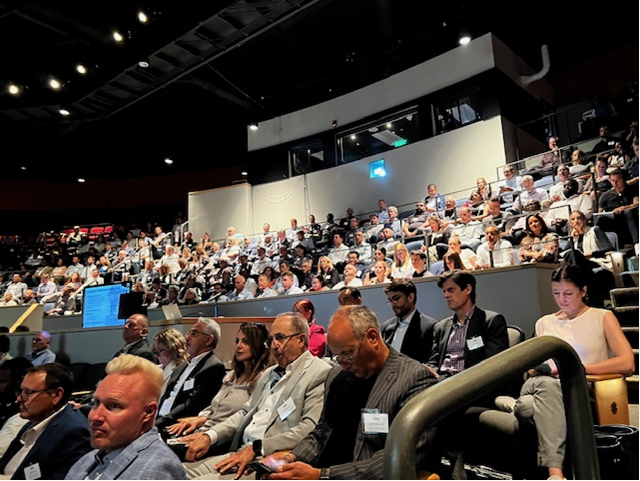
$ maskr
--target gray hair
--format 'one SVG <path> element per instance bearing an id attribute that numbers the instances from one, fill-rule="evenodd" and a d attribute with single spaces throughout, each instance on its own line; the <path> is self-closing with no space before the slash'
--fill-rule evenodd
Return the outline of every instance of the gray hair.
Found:
<path id="1" fill-rule="evenodd" d="M 304 342 L 305 348 L 308 348 L 309 336 L 309 326 L 307 321 L 301 314 L 297 312 L 293 312 L 289 311 L 277 315 L 276 318 L 285 317 L 289 317 L 291 320 L 292 327 L 295 332 L 305 335 Z"/>
<path id="2" fill-rule="evenodd" d="M 219 324 L 215 320 L 208 318 L 200 317 L 197 322 L 204 324 L 203 332 L 214 337 L 214 341 L 211 348 L 215 349 L 216 348 L 221 336 L 221 329 Z"/>
<path id="3" fill-rule="evenodd" d="M 365 306 L 357 305 L 348 305 L 346 306 L 342 306 L 336 310 L 331 319 L 329 325 L 329 330 L 336 319 L 345 319 L 348 323 L 354 335 L 358 340 L 362 340 L 369 329 L 373 328 L 380 333 L 380 326 L 375 313 Z"/>

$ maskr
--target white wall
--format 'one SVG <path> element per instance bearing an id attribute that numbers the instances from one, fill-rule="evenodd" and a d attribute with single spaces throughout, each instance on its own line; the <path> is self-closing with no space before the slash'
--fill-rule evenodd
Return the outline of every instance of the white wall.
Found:
<path id="1" fill-rule="evenodd" d="M 475 184 L 476 177 L 484 177 L 490 182 L 496 180 L 496 168 L 506 164 L 502 118 L 497 117 L 483 121 L 428 139 L 351 163 L 298 177 L 252 187 L 247 184 L 189 194 L 189 228 L 197 239 L 205 230 L 215 238 L 223 238 L 228 226 L 233 225 L 244 234 L 261 233 L 263 222 L 270 222 L 272 230 L 289 227 L 289 218 L 297 217 L 299 225 L 306 224 L 306 212 L 315 214 L 317 221 L 323 221 L 329 211 L 339 218 L 344 216 L 346 207 L 352 206 L 356 215 L 376 210 L 378 198 L 384 198 L 390 204 L 400 205 L 412 203 L 426 195 L 428 183 L 436 183 L 440 193 L 462 191 L 457 197 L 465 197 Z M 369 162 L 385 158 L 387 173 L 385 178 L 369 179 Z"/>
<path id="2" fill-rule="evenodd" d="M 487 34 L 463 46 L 458 47 L 435 58 L 406 70 L 381 81 L 337 98 L 299 111 L 261 122 L 259 130 L 253 132 L 247 129 L 249 152 L 292 141 L 329 130 L 335 120 L 342 126 L 377 113 L 397 106 L 465 80 L 494 67 L 493 38 L 492 34 Z"/>

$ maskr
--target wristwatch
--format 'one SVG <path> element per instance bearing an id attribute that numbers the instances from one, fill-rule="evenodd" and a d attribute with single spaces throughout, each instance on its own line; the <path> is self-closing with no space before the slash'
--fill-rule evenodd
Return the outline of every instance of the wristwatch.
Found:
<path id="1" fill-rule="evenodd" d="M 252 444 L 252 448 L 256 456 L 262 456 L 262 440 L 254 440 Z"/>
<path id="2" fill-rule="evenodd" d="M 320 473 L 320 480 L 329 480 L 330 478 L 330 468 L 321 468 Z"/>

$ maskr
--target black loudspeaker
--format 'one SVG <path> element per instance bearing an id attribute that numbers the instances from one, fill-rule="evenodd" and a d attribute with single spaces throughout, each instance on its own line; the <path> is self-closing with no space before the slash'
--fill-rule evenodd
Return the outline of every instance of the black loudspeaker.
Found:
<path id="1" fill-rule="evenodd" d="M 131 293 L 120 294 L 120 299 L 118 309 L 118 319 L 127 319 L 134 314 L 140 314 L 147 315 L 147 307 L 142 305 L 144 292 L 129 292 Z"/>

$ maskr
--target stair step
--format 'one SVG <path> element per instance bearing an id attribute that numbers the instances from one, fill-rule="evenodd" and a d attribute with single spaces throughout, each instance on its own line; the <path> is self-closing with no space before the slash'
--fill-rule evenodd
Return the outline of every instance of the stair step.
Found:
<path id="1" fill-rule="evenodd" d="M 632 256 L 627 259 L 627 263 L 629 270 L 634 270 L 636 271 L 640 270 L 639 262 L 639 258 L 637 255 L 633 256 Z"/>
<path id="2" fill-rule="evenodd" d="M 615 288 L 610 291 L 610 295 L 613 307 L 630 306 L 638 306 L 638 295 L 640 291 L 640 288 L 636 287 L 626 287 L 624 288 Z"/>
<path id="3" fill-rule="evenodd" d="M 639 275 L 639 271 L 626 271 L 621 273 L 624 287 L 640 287 Z"/>
<path id="4" fill-rule="evenodd" d="M 617 307 L 612 310 L 619 322 L 622 327 L 634 327 L 638 326 L 639 310 L 639 306 L 623 306 L 621 307 Z"/>

